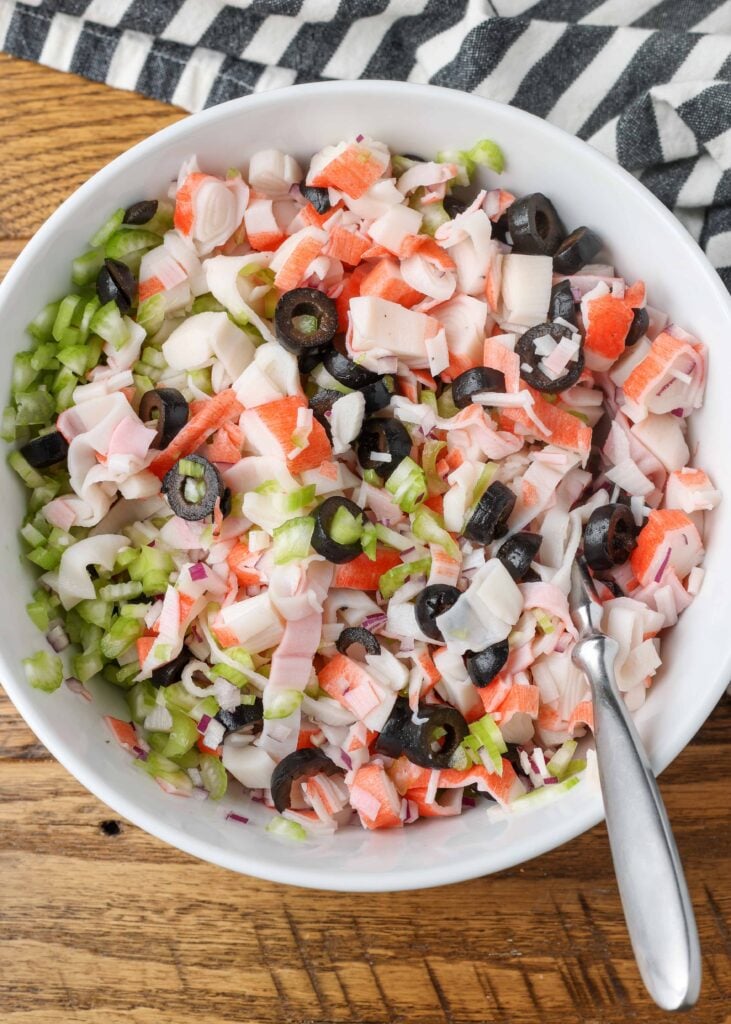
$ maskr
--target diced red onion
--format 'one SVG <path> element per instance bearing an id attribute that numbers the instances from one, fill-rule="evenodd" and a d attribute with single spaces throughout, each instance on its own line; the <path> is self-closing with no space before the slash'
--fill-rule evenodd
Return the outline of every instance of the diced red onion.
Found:
<path id="1" fill-rule="evenodd" d="M 199 721 L 197 725 L 197 730 L 201 735 L 205 734 L 207 727 L 211 720 L 211 716 L 204 714 Z"/>
<path id="2" fill-rule="evenodd" d="M 544 785 L 550 785 L 559 783 L 559 779 L 553 776 L 548 776 L 543 779 Z"/>
<path id="3" fill-rule="evenodd" d="M 677 408 L 673 410 L 671 410 L 671 414 L 679 418 L 683 418 L 684 412 L 682 408 Z"/>
<path id="4" fill-rule="evenodd" d="M 63 651 L 68 646 L 70 642 L 61 622 L 57 621 L 49 628 L 46 634 L 47 641 L 56 653 Z"/>
<path id="5" fill-rule="evenodd" d="M 87 701 L 92 701 L 92 695 L 79 679 L 74 677 L 65 678 L 65 684 L 69 690 L 81 696 Z"/>
<path id="6" fill-rule="evenodd" d="M 665 555 L 654 579 L 654 582 L 659 583 L 666 569 L 671 556 L 671 549 L 669 546 Z"/>
<path id="7" fill-rule="evenodd" d="M 363 134 L 357 134 L 355 142 L 359 143 L 363 141 L 365 137 Z"/>
<path id="8" fill-rule="evenodd" d="M 349 770 L 352 769 L 352 761 L 349 755 L 343 750 L 341 750 L 341 758 L 344 763 Z"/>
<path id="9" fill-rule="evenodd" d="M 228 812 L 226 815 L 226 820 L 232 820 L 242 824 L 248 824 L 250 820 L 246 817 L 238 814 L 234 812 Z"/>
<path id="10" fill-rule="evenodd" d="M 148 752 L 141 747 L 136 744 L 132 749 L 133 753 L 135 754 L 136 758 L 144 761 L 147 760 Z"/>
<path id="11" fill-rule="evenodd" d="M 361 624 L 361 627 L 373 632 L 385 626 L 387 622 L 387 617 L 385 613 L 374 613 L 364 618 Z"/>
<path id="12" fill-rule="evenodd" d="M 475 799 L 471 797 L 463 797 L 463 806 L 466 807 L 472 808 L 477 806 L 477 803 Z"/>
<path id="13" fill-rule="evenodd" d="M 189 570 L 190 578 L 194 581 L 200 581 L 206 579 L 208 575 L 207 567 L 202 562 L 198 562 L 191 566 Z"/>

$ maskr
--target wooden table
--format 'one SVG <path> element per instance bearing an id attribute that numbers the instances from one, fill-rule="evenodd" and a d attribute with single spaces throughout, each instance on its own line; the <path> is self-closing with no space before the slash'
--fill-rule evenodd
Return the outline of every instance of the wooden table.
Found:
<path id="1" fill-rule="evenodd" d="M 664 1017 L 648 1002 L 637 975 L 623 923 L 603 825 L 549 855 L 501 874 L 438 890 L 401 894 L 347 896 L 288 888 L 230 874 L 175 851 L 112 815 L 47 754 L 3 696 L 0 709 L 0 1015 L 3 1024 L 255 1024 L 347 1022 L 351 1024 L 577 1024 L 661 1021 Z M 138 140 L 185 115 L 165 105 L 1 56 L 0 271 L 4 271 L 55 206 L 97 169 Z M 690 1024 L 731 1022 L 731 869 L 729 803 L 731 701 L 727 698 L 663 778 L 663 789 L 687 872 L 704 950 L 704 984 L 701 1005 L 685 1018 Z"/>

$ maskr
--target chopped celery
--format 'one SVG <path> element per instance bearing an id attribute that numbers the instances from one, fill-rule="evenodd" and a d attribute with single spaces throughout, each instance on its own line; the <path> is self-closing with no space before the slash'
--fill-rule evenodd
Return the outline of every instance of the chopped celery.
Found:
<path id="1" fill-rule="evenodd" d="M 218 757 L 211 755 L 205 754 L 200 757 L 199 768 L 204 786 L 212 799 L 219 800 L 225 795 L 227 787 L 227 774 L 226 770 Z"/>
<path id="2" fill-rule="evenodd" d="M 442 480 L 437 471 L 436 466 L 442 452 L 446 447 L 446 441 L 427 440 L 423 446 L 421 459 L 429 494 L 433 495 L 445 493 L 448 488 L 447 484 Z"/>
<path id="3" fill-rule="evenodd" d="M 502 775 L 503 767 L 501 755 L 507 752 L 507 746 L 497 725 L 490 714 L 485 714 L 483 717 L 469 725 L 470 734 L 474 737 L 485 751 L 493 765 L 496 773 Z"/>
<path id="4" fill-rule="evenodd" d="M 545 786 L 541 786 L 530 792 L 521 794 L 511 803 L 511 811 L 518 812 L 527 810 L 551 801 L 563 794 L 578 784 L 581 780 L 576 776 L 572 776 L 556 784 Z"/>
<path id="5" fill-rule="evenodd" d="M 316 489 L 315 485 L 308 485 L 295 491 L 283 495 L 282 508 L 284 512 L 289 513 L 300 511 L 314 502 L 316 495 Z"/>
<path id="6" fill-rule="evenodd" d="M 37 373 L 46 370 L 54 370 L 58 369 L 59 364 L 56 358 L 57 348 L 53 342 L 46 342 L 38 345 L 31 354 L 30 359 L 30 365 Z"/>
<path id="7" fill-rule="evenodd" d="M 587 761 L 584 759 L 572 759 L 569 763 L 565 771 L 564 778 L 567 779 L 576 775 L 584 771 L 587 766 Z"/>
<path id="8" fill-rule="evenodd" d="M 185 752 L 172 758 L 177 765 L 184 769 L 195 768 L 199 767 L 200 761 L 202 756 L 196 747 L 193 747 Z"/>
<path id="9" fill-rule="evenodd" d="M 83 683 L 87 682 L 102 671 L 104 664 L 104 659 L 98 651 L 85 651 L 74 656 L 72 660 L 72 668 L 74 675 Z"/>
<path id="10" fill-rule="evenodd" d="M 536 611 L 535 614 L 536 621 L 542 633 L 547 634 L 552 634 L 555 630 L 554 622 L 552 618 L 548 613 Z"/>
<path id="11" fill-rule="evenodd" d="M 49 609 L 39 601 L 35 600 L 26 605 L 26 610 L 29 617 L 36 627 L 43 632 L 48 631 L 50 620 Z"/>
<path id="12" fill-rule="evenodd" d="M 421 162 L 404 155 L 396 154 L 391 157 L 391 167 L 394 174 L 399 178 L 405 171 Z"/>
<path id="13" fill-rule="evenodd" d="M 26 558 L 45 571 L 51 571 L 59 566 L 61 558 L 61 552 L 57 550 L 48 548 L 44 546 L 39 546 L 27 553 Z"/>
<path id="14" fill-rule="evenodd" d="M 156 704 L 156 691 L 150 681 L 146 680 L 134 684 L 127 694 L 127 701 L 133 721 L 138 724 L 142 724 L 147 716 L 154 708 Z"/>
<path id="15" fill-rule="evenodd" d="M 156 247 L 162 243 L 162 236 L 143 228 L 122 228 L 113 234 L 106 242 L 104 251 L 105 257 L 120 260 L 124 260 L 133 254 L 142 252 Z"/>
<path id="16" fill-rule="evenodd" d="M 42 342 L 48 342 L 52 340 L 52 331 L 60 305 L 60 301 L 47 304 L 36 317 L 31 322 L 26 329 L 31 336 L 37 341 Z"/>
<path id="17" fill-rule="evenodd" d="M 306 839 L 307 833 L 304 827 L 298 822 L 279 816 L 274 816 L 265 828 L 266 832 L 289 839 L 297 841 L 301 841 Z"/>
<path id="18" fill-rule="evenodd" d="M 88 599 L 82 601 L 77 604 L 76 609 L 77 613 L 86 623 L 95 625 L 105 631 L 111 628 L 112 622 L 112 608 L 104 599 Z"/>
<path id="19" fill-rule="evenodd" d="M 73 260 L 71 276 L 74 284 L 81 286 L 93 283 L 102 267 L 104 260 L 103 250 L 100 247 L 89 251 Z"/>
<path id="20" fill-rule="evenodd" d="M 122 583 L 105 585 L 99 589 L 99 596 L 103 602 L 112 602 L 134 598 L 142 595 L 142 584 L 138 581 L 130 581 Z"/>
<path id="21" fill-rule="evenodd" d="M 153 576 L 156 581 L 164 576 L 166 581 L 175 566 L 171 555 L 160 548 L 153 548 L 146 545 L 137 552 L 135 558 L 130 561 L 125 559 L 131 580 L 142 582 L 144 592 L 147 592 L 146 581 L 152 581 Z M 120 564 L 121 552 L 115 562 L 115 567 Z"/>
<path id="22" fill-rule="evenodd" d="M 437 404 L 439 415 L 443 418 L 450 418 L 456 415 L 459 411 L 453 400 L 452 393 L 452 387 L 448 386 L 443 390 L 441 394 L 437 399 Z"/>
<path id="23" fill-rule="evenodd" d="M 90 245 L 95 248 L 105 244 L 115 231 L 117 231 L 123 222 L 125 211 L 121 208 L 115 211 L 104 223 L 90 239 Z"/>
<path id="24" fill-rule="evenodd" d="M 152 750 L 145 760 L 141 759 L 135 762 L 148 774 L 173 786 L 184 793 L 190 793 L 193 788 L 192 782 L 186 772 L 177 765 L 174 761 L 158 752 Z"/>
<path id="25" fill-rule="evenodd" d="M 504 169 L 505 164 L 503 152 L 496 143 L 489 139 L 482 139 L 469 149 L 465 150 L 448 150 L 438 153 L 435 159 L 440 163 L 456 163 L 460 169 L 455 179 L 456 184 L 467 186 L 478 165 L 482 165 L 497 173 L 501 173 Z"/>
<path id="26" fill-rule="evenodd" d="M 311 371 L 310 376 L 311 380 L 318 384 L 320 388 L 327 390 L 336 391 L 342 394 L 350 394 L 352 389 L 343 384 L 330 375 L 321 362 Z"/>
<path id="27" fill-rule="evenodd" d="M 25 394 L 18 395 L 16 401 L 17 408 L 16 421 L 16 426 L 37 426 L 44 425 L 54 418 L 55 410 L 55 400 L 46 390 L 41 389 Z"/>
<path id="28" fill-rule="evenodd" d="M 165 300 L 161 292 L 153 295 L 141 302 L 138 308 L 136 320 L 139 325 L 145 330 L 148 336 L 151 336 L 159 331 L 164 321 L 165 311 Z M 195 303 L 192 311 L 195 312 Z"/>
<path id="29" fill-rule="evenodd" d="M 399 551 L 405 551 L 414 546 L 411 538 L 401 535 L 396 531 L 377 522 L 375 529 L 377 539 L 383 543 Z"/>
<path id="30" fill-rule="evenodd" d="M 362 474 L 364 481 L 370 485 L 379 488 L 383 488 L 383 482 L 375 469 L 365 469 Z"/>
<path id="31" fill-rule="evenodd" d="M 311 334 L 317 331 L 319 324 L 317 316 L 303 314 L 292 319 L 292 326 L 298 331 L 304 334 Z"/>
<path id="32" fill-rule="evenodd" d="M 487 462 L 483 468 L 473 490 L 472 499 L 473 504 L 477 503 L 489 486 L 498 468 L 497 464 L 493 462 Z"/>
<path id="33" fill-rule="evenodd" d="M 14 355 L 12 377 L 12 392 L 14 396 L 27 391 L 29 387 L 33 384 L 39 371 L 34 368 L 33 363 L 33 354 L 30 352 L 21 352 Z"/>
<path id="34" fill-rule="evenodd" d="M 79 383 L 79 378 L 67 367 L 61 367 L 55 377 L 52 386 L 52 391 L 55 396 L 55 402 L 56 412 L 59 413 L 70 407 L 73 403 L 73 394 Z"/>
<path id="35" fill-rule="evenodd" d="M 144 619 L 151 606 L 145 603 L 126 603 L 119 606 L 119 616 L 135 619 Z M 130 587 L 134 585 L 133 583 L 128 583 L 124 584 L 118 584 L 119 587 Z"/>
<path id="36" fill-rule="evenodd" d="M 59 362 L 71 370 L 76 376 L 81 376 L 86 372 L 88 352 L 85 345 L 81 344 L 73 344 L 60 349 L 57 354 Z"/>
<path id="37" fill-rule="evenodd" d="M 199 296 L 194 299 L 191 311 L 193 315 L 201 312 L 226 312 L 225 308 L 210 292 Z"/>
<path id="38" fill-rule="evenodd" d="M 363 532 L 363 525 L 361 515 L 355 516 L 345 507 L 341 505 L 337 509 L 330 524 L 329 533 L 332 540 L 339 544 L 346 545 L 354 544 L 360 540 Z"/>
<path id="39" fill-rule="evenodd" d="M 199 735 L 196 724 L 188 715 L 181 711 L 170 711 L 173 721 L 172 729 L 166 734 L 167 740 L 161 752 L 165 757 L 175 757 L 184 753 L 196 744 Z"/>
<path id="40" fill-rule="evenodd" d="M 23 665 L 27 681 L 35 688 L 48 692 L 53 692 L 61 685 L 63 678 L 63 665 L 59 656 L 46 651 L 42 651 L 30 657 L 23 659 Z"/>
<path id="41" fill-rule="evenodd" d="M 433 237 L 440 226 L 451 219 L 444 207 L 443 201 L 427 203 L 422 202 L 425 195 L 425 189 L 419 187 L 412 195 L 409 201 L 409 207 L 422 214 L 421 232 Z"/>
<path id="42" fill-rule="evenodd" d="M 360 540 L 363 552 L 371 561 L 375 561 L 377 556 L 377 532 L 376 525 L 368 521 L 363 528 Z"/>
<path id="43" fill-rule="evenodd" d="M 30 512 L 35 512 L 40 509 L 58 494 L 59 486 L 57 482 L 49 479 L 45 479 L 42 486 L 35 488 L 28 497 L 28 507 Z"/>
<path id="44" fill-rule="evenodd" d="M 274 562 L 278 565 L 287 563 L 296 559 L 305 558 L 309 553 L 311 539 L 315 523 L 314 517 L 308 516 L 292 518 L 273 531 L 273 542 Z"/>
<path id="45" fill-rule="evenodd" d="M 401 509 L 406 512 L 412 512 L 426 494 L 426 482 L 424 470 L 407 455 L 398 465 L 388 478 L 385 485 L 387 491 L 393 495 L 394 499 Z"/>
<path id="46" fill-rule="evenodd" d="M 167 363 L 161 351 L 148 344 L 143 348 L 141 353 L 142 361 L 151 367 L 162 370 L 167 369 Z"/>
<path id="47" fill-rule="evenodd" d="M 302 702 L 303 696 L 301 691 L 293 689 L 285 689 L 273 694 L 265 711 L 263 717 L 267 720 L 287 718 L 297 710 Z"/>
<path id="48" fill-rule="evenodd" d="M 181 458 L 178 463 L 178 470 L 181 476 L 185 476 L 191 478 L 203 478 L 204 474 L 204 466 L 200 463 L 188 458 Z"/>
<path id="49" fill-rule="evenodd" d="M 52 336 L 58 342 L 63 342 L 65 331 L 71 326 L 71 322 L 75 312 L 81 301 L 81 297 L 77 295 L 67 295 L 61 302 L 58 309 L 57 315 L 52 328 Z"/>
<path id="50" fill-rule="evenodd" d="M 24 541 L 32 547 L 36 547 L 43 544 L 47 538 L 30 522 L 28 522 L 20 529 L 20 534 Z"/>
<path id="51" fill-rule="evenodd" d="M 129 338 L 129 328 L 114 301 L 110 301 L 98 309 L 91 318 L 90 329 L 93 333 L 97 334 L 107 342 L 117 348 L 125 344 Z"/>
<path id="52" fill-rule="evenodd" d="M 415 512 L 411 516 L 412 532 L 416 538 L 426 543 L 439 544 L 451 558 L 459 560 L 460 556 L 459 546 L 445 529 L 442 518 L 434 512 L 423 505 Z"/>
<path id="53" fill-rule="evenodd" d="M 243 666 L 252 670 L 254 669 L 254 662 L 250 653 L 244 647 L 232 647 L 227 650 L 227 655 L 234 660 Z"/>
<path id="54" fill-rule="evenodd" d="M 549 773 L 560 780 L 564 776 L 578 745 L 577 741 L 573 740 L 567 740 L 562 745 L 550 759 L 546 766 Z"/>
<path id="55" fill-rule="evenodd" d="M 87 372 L 95 368 L 99 364 L 103 349 L 103 339 L 95 335 L 85 341 L 86 355 L 86 370 Z"/>
<path id="56" fill-rule="evenodd" d="M 223 678 L 237 687 L 242 688 L 248 684 L 248 677 L 238 670 L 230 666 L 223 663 L 218 663 L 211 670 L 213 675 Z"/>
<path id="57" fill-rule="evenodd" d="M 431 557 L 426 557 L 407 563 L 402 563 L 390 569 L 379 577 L 379 589 L 383 597 L 388 599 L 405 583 L 409 576 L 416 575 L 428 575 L 431 565 Z"/>
<path id="58" fill-rule="evenodd" d="M 2 422 L 0 426 L 0 436 L 4 441 L 9 442 L 16 440 L 16 412 L 13 406 L 7 406 L 4 410 L 2 416 Z"/>

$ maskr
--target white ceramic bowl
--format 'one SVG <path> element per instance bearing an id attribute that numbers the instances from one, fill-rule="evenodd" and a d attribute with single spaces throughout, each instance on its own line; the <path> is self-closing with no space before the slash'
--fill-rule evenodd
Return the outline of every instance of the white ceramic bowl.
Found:
<path id="1" fill-rule="evenodd" d="M 242 165 L 259 147 L 276 147 L 304 158 L 324 145 L 359 132 L 381 139 L 399 151 L 429 154 L 447 146 L 467 146 L 485 135 L 498 141 L 508 161 L 501 183 L 518 194 L 541 190 L 553 199 L 569 227 L 587 223 L 603 236 L 623 276 L 646 280 L 651 302 L 708 343 L 711 369 L 705 406 L 693 419 L 699 461 L 726 495 L 725 503 L 711 518 L 705 579 L 700 594 L 663 645 L 664 667 L 636 719 L 656 770 L 662 770 L 690 740 L 718 700 L 731 675 L 726 572 L 731 564 L 731 463 L 726 448 L 731 432 L 731 406 L 726 389 L 731 378 L 731 302 L 717 275 L 685 230 L 636 180 L 583 143 L 525 112 L 453 91 L 385 82 L 354 82 L 300 86 L 230 102 L 181 121 L 131 149 L 89 180 L 47 221 L 16 262 L 0 289 L 0 321 L 6 348 L 0 366 L 0 395 L 9 393 L 12 353 L 27 346 L 24 327 L 43 304 L 67 290 L 70 258 L 85 250 L 88 237 L 113 209 L 160 192 L 175 175 L 184 156 L 197 152 L 204 168 L 219 171 Z M 21 659 L 44 644 L 24 612 L 32 578 L 19 561 L 16 534 L 24 503 L 22 489 L 1 460 L 4 567 L 0 599 L 0 677 L 17 708 L 49 751 L 86 787 L 116 811 L 150 833 L 191 854 L 236 871 L 286 883 L 345 891 L 397 890 L 438 885 L 479 876 L 520 863 L 569 840 L 602 819 L 600 792 L 582 783 L 556 802 L 523 815 L 490 824 L 483 810 L 381 833 L 351 828 L 323 841 L 294 844 L 224 819 L 225 806 L 166 796 L 110 738 L 99 714 L 126 712 L 121 694 L 99 684 L 91 705 L 64 689 L 51 696 L 31 689 L 24 681 Z"/>

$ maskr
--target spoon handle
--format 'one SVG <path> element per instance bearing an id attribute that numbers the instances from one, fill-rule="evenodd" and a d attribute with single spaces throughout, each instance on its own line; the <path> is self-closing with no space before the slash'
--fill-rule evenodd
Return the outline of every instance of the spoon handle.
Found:
<path id="1" fill-rule="evenodd" d="M 594 705 L 596 752 L 611 850 L 626 922 L 638 966 L 647 990 L 659 1006 L 667 1010 L 684 1009 L 696 1004 L 701 982 L 700 950 L 695 920 L 678 852 L 660 793 L 639 736 L 616 685 L 613 666 L 618 649 L 616 641 L 598 633 L 578 641 L 572 659 L 584 670 L 592 686 Z"/>

